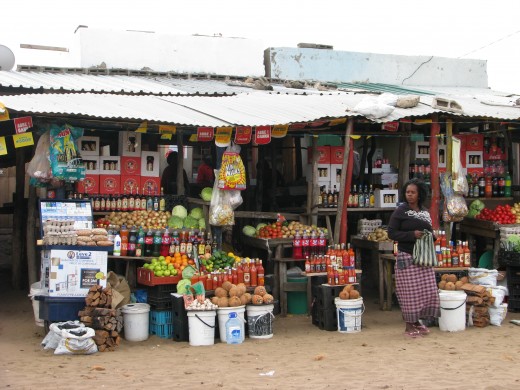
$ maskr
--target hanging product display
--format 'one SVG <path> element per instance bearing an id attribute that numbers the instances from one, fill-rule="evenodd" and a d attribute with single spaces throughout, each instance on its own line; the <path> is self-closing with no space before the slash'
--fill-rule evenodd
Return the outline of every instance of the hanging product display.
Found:
<path id="1" fill-rule="evenodd" d="M 50 162 L 53 176 L 56 178 L 71 181 L 79 181 L 85 177 L 85 168 L 81 157 L 78 152 L 75 141 L 83 135 L 83 129 L 74 127 L 67 125 L 62 126 L 52 125 L 50 131 Z"/>

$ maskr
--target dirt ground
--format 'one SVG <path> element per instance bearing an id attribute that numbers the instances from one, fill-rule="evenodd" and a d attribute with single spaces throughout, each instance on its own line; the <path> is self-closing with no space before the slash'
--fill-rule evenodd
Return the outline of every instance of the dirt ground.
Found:
<path id="1" fill-rule="evenodd" d="M 304 315 L 295 315 L 284 318 L 277 316 L 274 321 L 274 336 L 270 339 L 246 339 L 242 344 L 232 345 L 216 342 L 214 346 L 194 347 L 187 342 L 177 342 L 152 336 L 146 341 L 140 342 L 123 341 L 117 351 L 84 356 L 54 355 L 52 350 L 43 350 L 40 344 L 45 335 L 43 329 L 35 325 L 31 301 L 25 291 L 13 291 L 4 289 L 0 293 L 0 388 L 25 389 L 51 389 L 62 388 L 79 389 L 110 388 L 140 389 L 148 387 L 163 389 L 178 387 L 186 389 L 374 389 L 520 389 L 520 327 L 509 323 L 510 319 L 520 319 L 520 313 L 509 313 L 501 327 L 469 328 L 460 332 L 442 332 L 435 326 L 429 335 L 419 339 L 410 339 L 403 335 L 404 328 L 399 309 L 395 307 L 392 311 L 380 311 L 375 297 L 364 297 L 366 310 L 362 317 L 363 329 L 358 333 L 343 333 L 322 330 L 311 324 L 311 318 Z"/>

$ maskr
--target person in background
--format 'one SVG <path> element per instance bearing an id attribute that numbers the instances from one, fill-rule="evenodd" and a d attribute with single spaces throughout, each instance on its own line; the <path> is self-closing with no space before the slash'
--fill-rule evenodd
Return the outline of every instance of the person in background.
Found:
<path id="1" fill-rule="evenodd" d="M 207 187 L 213 187 L 214 182 L 215 178 L 214 173 L 214 168 L 212 160 L 210 156 L 205 156 L 200 166 L 198 167 L 196 183 L 200 185 L 202 188 Z"/>
<path id="2" fill-rule="evenodd" d="M 398 250 L 395 267 L 396 293 L 405 323 L 405 335 L 414 338 L 429 334 L 429 329 L 420 320 L 432 321 L 440 316 L 440 302 L 435 275 L 433 267 L 424 267 L 413 264 L 413 250 L 416 240 L 421 238 L 425 229 L 433 232 L 430 214 L 424 207 L 424 203 L 427 197 L 428 189 L 424 182 L 417 179 L 412 179 L 405 184 L 401 193 L 405 201 L 392 213 L 388 226 L 388 234 L 390 239 L 398 242 Z"/>
<path id="3" fill-rule="evenodd" d="M 161 179 L 161 188 L 163 188 L 165 194 L 178 195 L 177 186 L 177 160 L 178 152 L 170 152 L 167 157 L 167 161 L 168 165 L 164 170 Z M 183 170 L 183 178 L 185 195 L 188 196 L 190 190 L 188 177 L 186 172 L 187 171 Z"/>

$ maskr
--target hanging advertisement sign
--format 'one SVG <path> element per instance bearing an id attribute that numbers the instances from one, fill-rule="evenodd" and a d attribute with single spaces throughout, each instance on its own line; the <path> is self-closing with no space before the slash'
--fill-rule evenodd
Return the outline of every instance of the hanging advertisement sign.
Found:
<path id="1" fill-rule="evenodd" d="M 307 123 L 295 123 L 290 125 L 290 129 L 294 130 L 295 129 L 304 129 L 307 125 Z"/>
<path id="2" fill-rule="evenodd" d="M 399 126 L 399 122 L 397 121 L 392 121 L 394 122 L 390 122 L 384 123 L 382 125 L 382 129 L 391 132 L 395 132 L 398 130 Z"/>
<path id="3" fill-rule="evenodd" d="M 33 127 L 32 118 L 33 117 L 19 117 L 21 118 L 17 118 L 13 119 L 16 134 L 19 134 L 24 133 L 28 130 Z"/>
<path id="4" fill-rule="evenodd" d="M 0 155 L 7 155 L 8 152 L 7 149 L 5 137 L 0 137 Z"/>
<path id="5" fill-rule="evenodd" d="M 258 145 L 265 145 L 270 143 L 271 139 L 271 127 L 269 126 L 257 126 L 256 128 L 255 126 L 254 142 Z"/>
<path id="6" fill-rule="evenodd" d="M 200 142 L 208 142 L 213 140 L 214 136 L 214 131 L 213 127 L 199 127 L 197 130 L 197 141 Z"/>
<path id="7" fill-rule="evenodd" d="M 226 147 L 230 145 L 231 141 L 232 129 L 234 128 L 230 127 L 218 127 L 216 130 L 215 140 L 215 144 L 220 147 Z"/>
<path id="8" fill-rule="evenodd" d="M 238 126 L 237 128 L 236 126 L 235 136 L 234 140 L 235 144 L 247 144 L 251 142 L 252 134 L 252 128 L 249 126 Z"/>
<path id="9" fill-rule="evenodd" d="M 329 126 L 334 126 L 345 123 L 346 122 L 346 118 L 340 118 L 332 120 L 329 122 Z"/>
<path id="10" fill-rule="evenodd" d="M 282 138 L 286 136 L 287 135 L 288 127 L 290 126 L 286 125 L 275 125 L 272 130 L 272 134 L 271 134 L 273 138 Z"/>
<path id="11" fill-rule="evenodd" d="M 17 134 L 13 136 L 14 147 L 17 148 L 29 146 L 34 145 L 34 141 L 32 132 L 28 132 L 28 133 Z"/>

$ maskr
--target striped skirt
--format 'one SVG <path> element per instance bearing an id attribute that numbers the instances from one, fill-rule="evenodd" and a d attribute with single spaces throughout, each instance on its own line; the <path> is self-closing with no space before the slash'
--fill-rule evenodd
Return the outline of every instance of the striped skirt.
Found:
<path id="1" fill-rule="evenodd" d="M 405 322 L 413 323 L 421 319 L 427 319 L 438 318 L 440 315 L 440 302 L 435 275 L 434 269 L 430 267 L 417 266 L 412 264 L 413 259 L 411 254 L 403 252 L 398 252 L 395 269 L 396 293 L 402 313 L 403 318 Z"/>

